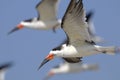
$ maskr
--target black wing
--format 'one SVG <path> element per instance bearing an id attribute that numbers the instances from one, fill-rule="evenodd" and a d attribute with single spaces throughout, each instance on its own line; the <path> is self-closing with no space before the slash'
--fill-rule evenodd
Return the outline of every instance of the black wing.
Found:
<path id="1" fill-rule="evenodd" d="M 0 70 L 6 69 L 12 66 L 14 64 L 10 62 L 9 63 L 3 64 L 0 66 Z"/>

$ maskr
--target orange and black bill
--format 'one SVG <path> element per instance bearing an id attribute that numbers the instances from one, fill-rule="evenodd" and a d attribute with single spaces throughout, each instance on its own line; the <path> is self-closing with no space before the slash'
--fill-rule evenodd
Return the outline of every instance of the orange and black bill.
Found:
<path id="1" fill-rule="evenodd" d="M 8 34 L 8 35 L 12 33 L 21 29 L 24 27 L 23 25 L 19 24 L 19 25 L 11 30 Z"/>
<path id="2" fill-rule="evenodd" d="M 38 70 L 45 64 L 54 58 L 54 54 L 49 54 L 43 61 L 39 67 Z"/>
<path id="3" fill-rule="evenodd" d="M 45 64 L 51 60 L 47 59 L 44 59 L 42 63 L 40 65 L 38 69 L 38 70 Z"/>

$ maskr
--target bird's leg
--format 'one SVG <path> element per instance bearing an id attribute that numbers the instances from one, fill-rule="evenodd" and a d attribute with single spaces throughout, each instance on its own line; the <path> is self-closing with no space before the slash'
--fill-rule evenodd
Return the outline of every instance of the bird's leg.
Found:
<path id="1" fill-rule="evenodd" d="M 60 24 L 55 24 L 57 25 L 53 26 L 53 32 L 57 33 L 56 32 L 55 29 L 56 31 L 56 29 L 59 25 Z"/>

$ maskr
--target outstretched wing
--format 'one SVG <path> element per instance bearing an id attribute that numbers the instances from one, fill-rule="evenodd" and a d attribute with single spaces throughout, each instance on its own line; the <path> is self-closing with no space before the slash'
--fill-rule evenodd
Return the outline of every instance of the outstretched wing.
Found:
<path id="1" fill-rule="evenodd" d="M 91 42 L 87 27 L 88 27 L 88 24 L 87 24 L 85 16 L 86 16 L 85 13 L 84 8 L 83 10 L 83 5 L 82 0 L 71 0 L 71 1 L 65 14 L 62 21 L 62 27 L 69 39 L 70 44 L 75 45 L 73 46 L 80 45 L 78 46 L 83 45 L 87 42 L 86 41 L 90 42 L 89 41 Z M 77 43 L 74 42 L 79 42 L 79 44 Z"/>
<path id="2" fill-rule="evenodd" d="M 55 20 L 56 20 L 57 16 L 57 10 L 58 0 L 43 0 L 37 4 L 36 8 L 38 12 L 40 19 L 44 21 Z"/>

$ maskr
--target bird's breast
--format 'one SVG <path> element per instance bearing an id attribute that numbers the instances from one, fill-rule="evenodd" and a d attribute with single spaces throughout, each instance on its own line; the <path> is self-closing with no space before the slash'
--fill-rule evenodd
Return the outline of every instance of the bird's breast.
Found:
<path id="1" fill-rule="evenodd" d="M 64 57 L 82 57 L 87 56 L 98 53 L 95 51 L 95 47 L 91 45 L 86 45 L 84 46 L 80 46 L 82 47 L 78 46 L 80 47 L 68 46 L 67 47 L 63 49 L 62 53 Z"/>

